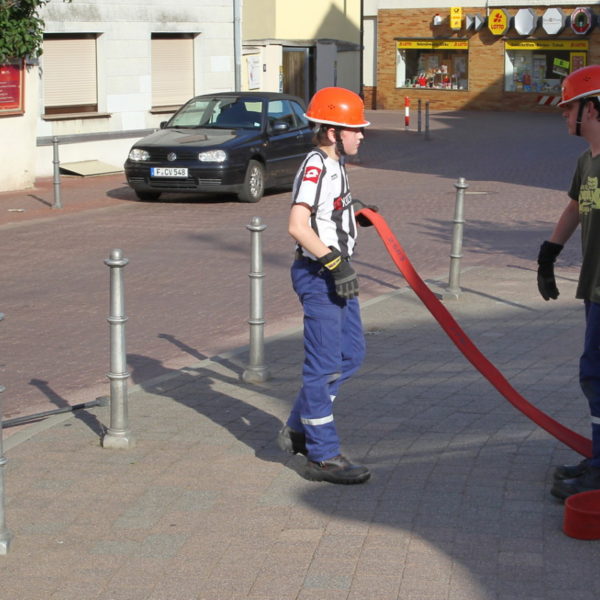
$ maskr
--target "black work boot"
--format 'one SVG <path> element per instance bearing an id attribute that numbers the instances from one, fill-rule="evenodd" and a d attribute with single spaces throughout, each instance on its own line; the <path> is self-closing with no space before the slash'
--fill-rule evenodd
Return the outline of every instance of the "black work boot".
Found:
<path id="1" fill-rule="evenodd" d="M 284 451 L 294 454 L 301 454 L 305 456 L 307 455 L 306 441 L 304 433 L 298 432 L 285 425 L 278 434 L 277 441 L 279 448 Z"/>
<path id="2" fill-rule="evenodd" d="M 584 473 L 578 477 L 570 479 L 556 480 L 551 489 L 551 494 L 555 497 L 563 500 L 575 494 L 587 491 L 600 490 L 600 467 L 588 466 Z"/>
<path id="3" fill-rule="evenodd" d="M 577 464 L 567 465 L 561 465 L 556 467 L 553 475 L 555 480 L 560 480 L 571 479 L 576 478 L 584 474 L 589 465 L 589 459 L 584 459 Z"/>
<path id="4" fill-rule="evenodd" d="M 341 484 L 357 484 L 366 482 L 370 477 L 370 472 L 366 467 L 359 465 L 352 464 L 348 459 L 341 455 L 335 457 L 321 462 L 308 461 L 304 473 L 306 478 L 313 481 L 324 481 Z"/>

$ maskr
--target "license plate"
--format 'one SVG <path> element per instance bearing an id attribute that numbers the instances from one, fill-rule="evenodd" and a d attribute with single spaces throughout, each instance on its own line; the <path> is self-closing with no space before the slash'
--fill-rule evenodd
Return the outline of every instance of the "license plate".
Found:
<path id="1" fill-rule="evenodd" d="M 157 167 L 150 169 L 150 175 L 153 177 L 162 177 L 183 178 L 188 177 L 188 168 L 174 168 L 176 167 L 169 168 L 165 168 Z"/>

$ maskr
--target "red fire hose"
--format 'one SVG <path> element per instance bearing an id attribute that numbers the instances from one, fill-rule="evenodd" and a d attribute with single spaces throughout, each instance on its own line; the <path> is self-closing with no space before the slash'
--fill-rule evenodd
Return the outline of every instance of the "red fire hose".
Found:
<path id="1" fill-rule="evenodd" d="M 516 391 L 500 372 L 481 352 L 473 343 L 445 307 L 436 297 L 422 280 L 412 265 L 402 247 L 382 216 L 367 207 L 356 212 L 365 217 L 373 224 L 394 262 L 411 287 L 456 346 L 481 374 L 516 408 L 557 439 L 585 457 L 592 457 L 592 446 L 591 441 L 559 423 L 530 403 Z"/>

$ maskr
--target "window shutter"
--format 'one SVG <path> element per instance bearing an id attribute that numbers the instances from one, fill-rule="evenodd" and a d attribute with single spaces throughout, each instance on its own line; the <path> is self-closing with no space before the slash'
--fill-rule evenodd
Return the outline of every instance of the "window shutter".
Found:
<path id="1" fill-rule="evenodd" d="M 64 106 L 97 105 L 96 37 L 90 37 L 48 37 L 44 39 L 42 60 L 44 89 L 44 102 L 46 107 Z"/>
<path id="2" fill-rule="evenodd" d="M 152 103 L 154 107 L 180 105 L 184 103 L 194 95 L 194 74 L 193 41 L 192 36 L 161 36 L 154 34 L 152 40 Z"/>

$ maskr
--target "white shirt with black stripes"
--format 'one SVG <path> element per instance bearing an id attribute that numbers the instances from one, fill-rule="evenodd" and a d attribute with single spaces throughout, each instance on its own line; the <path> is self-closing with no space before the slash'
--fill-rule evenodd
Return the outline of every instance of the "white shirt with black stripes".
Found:
<path id="1" fill-rule="evenodd" d="M 310 211 L 309 221 L 311 227 L 325 244 L 337 248 L 345 258 L 352 256 L 356 241 L 357 229 L 346 170 L 342 162 L 328 157 L 322 150 L 315 149 L 308 154 L 296 175 L 293 187 L 293 204 L 305 205 Z M 298 245 L 303 255 L 314 260 L 316 257 Z"/>

